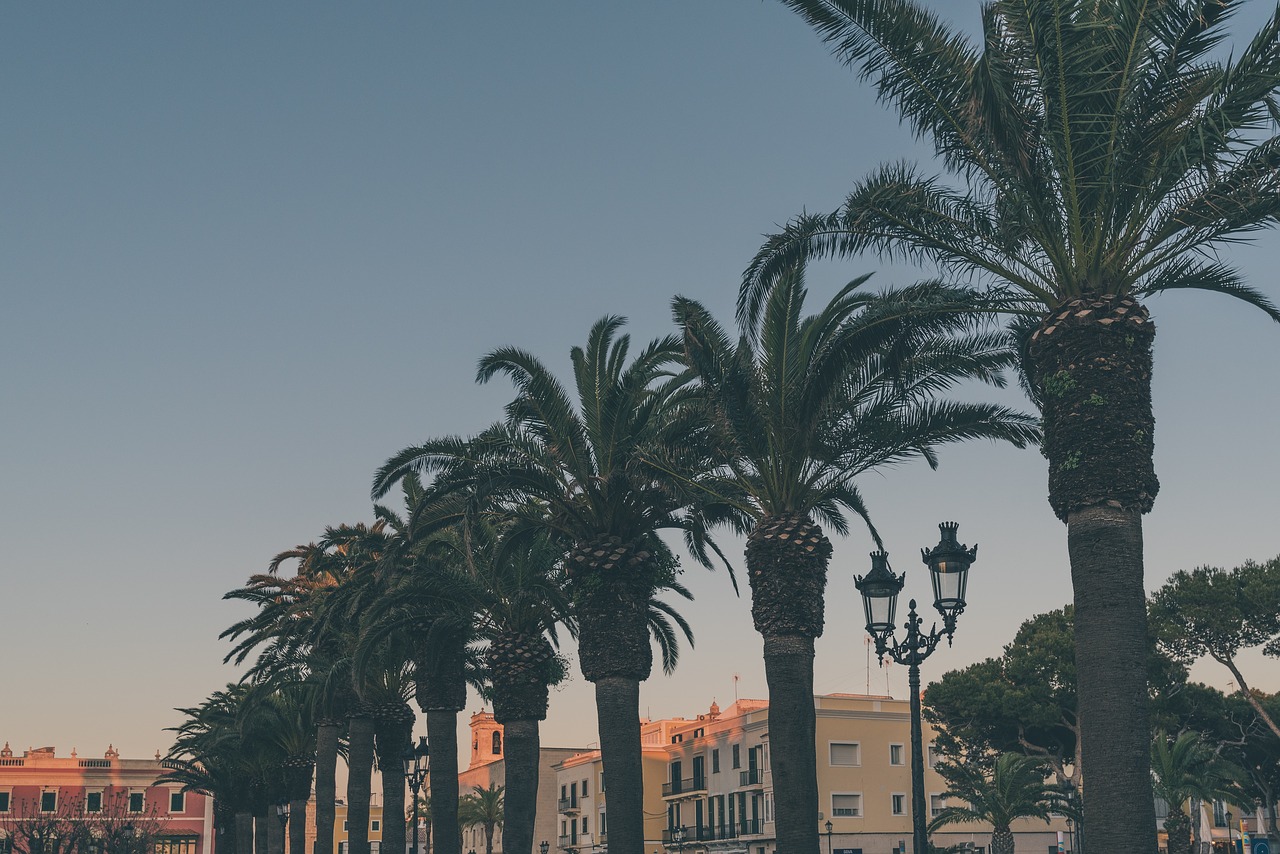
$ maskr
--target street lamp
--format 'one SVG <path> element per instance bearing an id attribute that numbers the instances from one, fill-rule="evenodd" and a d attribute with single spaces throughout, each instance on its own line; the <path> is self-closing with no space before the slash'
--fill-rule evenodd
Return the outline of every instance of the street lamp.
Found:
<path id="1" fill-rule="evenodd" d="M 832 854 L 832 838 L 833 824 L 830 820 L 826 820 L 825 827 L 828 845 L 828 854 Z"/>
<path id="2" fill-rule="evenodd" d="M 1233 831 L 1232 823 L 1233 815 L 1231 811 L 1228 809 L 1225 813 L 1225 818 L 1228 831 L 1228 840 L 1229 842 L 1228 851 L 1234 854 L 1235 850 Z"/>
<path id="3" fill-rule="evenodd" d="M 863 598 L 867 632 L 874 638 L 877 654 L 882 664 L 886 655 L 898 664 L 909 666 L 909 680 L 912 751 L 911 773 L 912 787 L 913 854 L 926 854 L 928 847 L 926 824 L 919 665 L 933 653 L 944 634 L 950 646 L 956 626 L 956 620 L 965 607 L 968 572 L 976 557 L 977 546 L 968 549 L 957 541 L 958 523 L 944 522 L 939 525 L 941 540 L 932 550 L 922 550 L 922 560 L 929 567 L 935 599 L 934 606 L 944 620 L 941 633 L 935 624 L 926 635 L 920 629 L 923 620 L 917 615 L 915 599 L 910 600 L 905 639 L 900 642 L 893 637 L 897 599 L 905 583 L 905 573 L 895 576 L 889 567 L 888 554 L 882 550 L 871 553 L 872 569 L 866 576 L 855 578 L 855 585 Z"/>
<path id="4" fill-rule="evenodd" d="M 419 803 L 420 793 L 429 769 L 429 749 L 426 736 L 421 736 L 416 746 L 408 742 L 402 755 L 404 775 L 411 789 L 413 800 L 412 854 L 419 854 Z M 545 849 L 541 854 L 546 854 Z"/>
<path id="5" fill-rule="evenodd" d="M 1074 853 L 1073 830 L 1073 820 L 1069 815 L 1066 819 L 1066 823 L 1067 843 L 1068 851 Z"/>
<path id="6" fill-rule="evenodd" d="M 540 854 L 548 854 L 548 852 L 550 845 L 548 841 L 544 840 L 539 844 L 539 848 Z"/>
<path id="7" fill-rule="evenodd" d="M 685 829 L 683 824 L 672 831 L 672 839 L 676 842 L 678 852 L 683 852 L 685 840 Z"/>
<path id="8" fill-rule="evenodd" d="M 282 796 L 276 804 L 276 813 L 281 825 L 282 829 L 286 827 L 288 823 L 290 815 L 290 802 Z"/>

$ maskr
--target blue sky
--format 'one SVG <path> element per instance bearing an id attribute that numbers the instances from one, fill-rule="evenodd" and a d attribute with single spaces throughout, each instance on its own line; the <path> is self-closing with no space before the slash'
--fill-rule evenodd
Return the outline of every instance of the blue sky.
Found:
<path id="1" fill-rule="evenodd" d="M 327 523 L 369 519 L 372 471 L 397 449 L 432 435 L 473 432 L 496 418 L 509 388 L 473 384 L 476 359 L 497 346 L 520 345 L 559 367 L 599 315 L 625 314 L 637 339 L 668 333 L 671 295 L 698 297 L 729 321 L 739 275 L 766 232 L 802 209 L 831 210 L 852 182 L 882 161 L 929 156 L 799 20 L 774 2 L 652 0 L 637 4 L 545 3 L 9 4 L 0 9 L 0 231 L 2 414 L 0 517 L 4 522 L 0 740 L 95 752 L 111 741 L 133 755 L 165 747 L 174 706 L 193 704 L 238 673 L 222 664 L 217 632 L 245 612 L 219 598 L 283 549 L 313 539 Z M 1225 298 L 1191 294 L 1155 299 L 1158 503 L 1146 526 L 1149 588 L 1177 569 L 1275 556 L 1279 329 L 1260 313 Z M 925 678 L 996 653 L 1024 618 L 1070 600 L 1064 532 L 1044 501 L 1044 462 L 1037 452 L 977 444 L 945 450 L 940 472 L 909 465 L 861 483 L 909 591 L 928 596 L 916 549 L 936 542 L 936 522 L 953 517 L 981 548 L 956 645 L 928 662 Z M 697 601 L 684 608 L 699 637 L 674 676 L 646 684 L 642 700 L 652 715 L 689 714 L 740 695 L 766 695 L 747 600 L 735 600 L 725 575 L 688 569 Z M 905 691 L 905 672 L 867 670 L 851 574 L 867 571 L 867 536 L 837 543 L 816 676 L 819 691 Z M 578 677 L 554 696 L 544 744 L 582 743 L 594 723 L 588 687 Z M 1271 231 L 1223 253 L 1275 299 L 1280 236 Z M 815 299 L 866 270 L 884 285 L 911 281 L 913 272 L 867 260 L 820 266 L 811 278 Z M 1258 687 L 1280 689 L 1273 660 L 1250 660 Z M 976 21 L 976 2 L 937 3 L 959 21 Z M 1251 33 L 1270 9 L 1256 1 L 1237 24 Z"/>

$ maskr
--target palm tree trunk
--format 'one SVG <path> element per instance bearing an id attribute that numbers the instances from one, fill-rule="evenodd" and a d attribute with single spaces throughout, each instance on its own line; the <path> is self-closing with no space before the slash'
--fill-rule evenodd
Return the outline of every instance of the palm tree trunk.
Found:
<path id="1" fill-rule="evenodd" d="M 991 854 L 1014 854 L 1015 850 L 1015 838 L 1013 833 L 1008 826 L 993 828 L 990 850 Z"/>
<path id="2" fill-rule="evenodd" d="M 503 854 L 532 854 L 533 849 L 540 755 L 539 724 L 537 720 L 519 719 L 504 722 L 505 760 L 505 783 L 503 841 Z"/>
<path id="3" fill-rule="evenodd" d="M 315 776 L 316 810 L 316 830 L 315 851 L 301 854 L 334 854 L 334 827 L 336 820 L 336 768 L 339 749 L 340 722 L 333 720 L 322 720 L 317 727 L 317 746 Z"/>
<path id="4" fill-rule="evenodd" d="M 462 854 L 461 829 L 458 820 L 458 802 L 457 712 L 450 710 L 428 710 L 426 714 L 429 743 L 431 747 L 430 786 L 432 822 L 432 847 L 435 854 Z"/>
<path id="5" fill-rule="evenodd" d="M 274 808 L 269 810 L 267 821 L 267 846 L 268 854 L 285 854 L 285 830 Z"/>
<path id="6" fill-rule="evenodd" d="M 1156 854 L 1154 795 L 1150 776 L 1147 671 L 1148 648 L 1141 515 L 1151 509 L 1158 487 L 1153 464 L 1154 420 L 1151 403 L 1152 347 L 1155 331 L 1144 308 L 1130 297 L 1074 300 L 1047 317 L 1033 335 L 1029 348 L 1042 410 L 1044 433 L 1043 451 L 1049 462 L 1049 500 L 1057 516 L 1066 522 L 1075 604 L 1075 633 L 1082 764 L 1088 789 L 1084 802 L 1084 820 L 1092 839 L 1105 839 L 1109 849 L 1134 854 Z"/>
<path id="7" fill-rule="evenodd" d="M 235 848 L 236 854 L 250 854 L 254 849 L 254 818 L 251 812 L 237 812 L 234 819 L 235 835 Z"/>
<path id="8" fill-rule="evenodd" d="M 610 854 L 644 854 L 644 846 L 642 758 L 639 713 L 639 680 L 616 676 L 595 679 L 595 689 L 600 745 L 607 791 L 606 810 Z"/>
<path id="9" fill-rule="evenodd" d="M 405 829 L 405 801 L 406 785 L 402 759 L 405 748 L 411 742 L 413 723 L 413 712 L 406 706 L 402 710 L 407 717 L 398 720 L 381 722 L 377 728 L 376 742 L 382 781 L 383 805 L 382 840 L 380 850 L 385 848 L 387 852 L 402 852 L 406 850 Z"/>
<path id="10" fill-rule="evenodd" d="M 308 797 L 293 798 L 290 804 L 290 816 L 288 828 L 288 854 L 309 854 L 306 850 L 306 832 Z"/>
<path id="11" fill-rule="evenodd" d="M 1167 840 L 1167 854 L 1190 854 L 1191 850 L 1190 827 L 1190 818 L 1181 812 L 1179 807 L 1175 805 L 1170 805 L 1170 812 L 1166 819 L 1164 824 Z"/>
<path id="12" fill-rule="evenodd" d="M 370 854 L 369 836 L 370 822 L 371 780 L 374 755 L 374 735 L 372 718 L 362 715 L 353 715 L 349 720 L 348 781 L 347 791 L 348 799 L 348 854 Z"/>
<path id="13" fill-rule="evenodd" d="M 267 798 L 263 797 L 258 800 L 253 817 L 254 825 L 254 854 L 271 854 L 269 845 L 270 835 L 270 825 L 275 819 L 270 814 L 269 806 Z"/>
<path id="14" fill-rule="evenodd" d="M 493 854 L 493 847 L 494 825 L 486 823 L 484 827 L 486 844 L 486 854 Z"/>
<path id="15" fill-rule="evenodd" d="M 540 756 L 539 722 L 547 717 L 549 665 L 555 661 L 555 652 L 541 631 L 513 631 L 502 631 L 494 637 L 485 656 L 493 687 L 493 705 L 495 721 L 504 726 L 505 748 L 505 783 L 503 835 L 502 846 L 504 854 L 532 854 L 534 839 Z"/>
<path id="16" fill-rule="evenodd" d="M 816 714 L 813 696 L 814 641 L 809 637 L 765 637 L 763 657 L 769 693 L 770 764 L 775 798 L 775 825 L 779 851 L 819 853 L 817 770 L 816 759 Z"/>
<path id="17" fill-rule="evenodd" d="M 775 803 L 775 825 L 778 850 L 784 854 L 819 854 L 816 718 L 813 689 L 814 640 L 823 633 L 826 575 L 832 547 L 820 528 L 804 515 L 786 513 L 763 517 L 749 535 L 746 552 L 754 626 L 764 639 L 763 656 L 769 692 L 770 759 Z"/>
<path id="18" fill-rule="evenodd" d="M 1107 839 L 1113 850 L 1146 854 L 1155 854 L 1154 799 L 1149 768 L 1149 717 L 1146 675 L 1148 647 L 1145 594 L 1142 577 L 1142 530 L 1139 512 L 1102 506 L 1084 509 L 1068 515 L 1068 543 L 1075 596 L 1075 624 L 1079 706 L 1081 710 L 1081 752 L 1085 778 L 1084 821 L 1093 839 Z M 1149 811 L 1151 824 L 1144 822 Z M 1140 732 L 1131 732 L 1140 723 Z"/>

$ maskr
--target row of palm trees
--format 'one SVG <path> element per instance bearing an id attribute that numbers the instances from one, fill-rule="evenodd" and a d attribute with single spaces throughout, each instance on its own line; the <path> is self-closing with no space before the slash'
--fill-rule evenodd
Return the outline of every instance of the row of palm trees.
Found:
<path id="1" fill-rule="evenodd" d="M 331 769 L 345 727 L 353 854 L 368 854 L 357 803 L 376 755 L 386 784 L 404 792 L 396 767 L 419 703 L 433 748 L 431 790 L 437 852 L 459 854 L 456 731 L 468 683 L 482 689 L 508 733 L 505 849 L 530 852 L 538 734 L 550 685 L 566 674 L 556 629 L 576 638 L 581 674 L 595 686 L 613 854 L 640 854 L 643 844 L 638 691 L 652 670 L 654 640 L 667 670 L 677 661 L 679 633 L 692 634 L 667 598 L 686 596 L 669 533 L 701 564 L 731 563 L 714 538 L 719 530 L 746 534 L 746 572 L 769 685 L 778 848 L 786 854 L 818 853 L 812 672 L 831 546 L 824 529 L 843 534 L 858 516 L 878 541 L 857 476 L 914 457 L 935 464 L 939 445 L 975 437 L 1026 445 L 1039 439 L 1038 420 L 1000 407 L 944 399 L 961 381 L 1000 384 L 1013 367 L 1043 415 L 1051 507 L 1067 525 L 1074 586 L 1084 765 L 1090 777 L 1086 822 L 1119 850 L 1153 852 L 1145 675 L 1146 635 L 1140 520 L 1156 496 L 1150 378 L 1154 329 L 1140 298 L 1169 289 L 1202 288 L 1241 297 L 1280 320 L 1280 312 L 1227 266 L 1201 252 L 1273 222 L 1280 213 L 1280 142 L 1262 134 L 1280 111 L 1280 13 L 1232 60 L 1213 58 L 1233 0 L 996 0 L 983 8 L 983 42 L 976 47 L 912 0 L 786 0 L 894 104 L 961 181 L 958 190 L 909 166 L 886 167 L 856 187 L 838 212 L 797 218 L 766 244 L 743 277 L 737 330 L 729 332 L 692 299 L 673 301 L 677 332 L 632 352 L 621 318 L 605 317 L 571 353 L 571 385 L 523 349 L 502 348 L 480 360 L 479 381 L 506 376 L 517 390 L 501 421 L 476 436 L 436 438 L 394 454 L 374 477 L 374 500 L 401 490 L 403 514 L 379 504 L 375 524 L 332 527 L 320 541 L 287 552 L 234 596 L 259 604 L 259 612 L 228 630 L 239 662 L 258 650 L 254 681 L 311 686 L 315 719 L 318 811 L 332 809 Z M 814 315 L 804 315 L 806 262 L 865 252 L 905 256 L 969 275 L 976 287 L 929 282 L 881 294 L 855 279 Z M 1007 331 L 983 325 L 998 315 L 1012 318 Z M 291 580 L 273 571 L 296 560 Z"/>
<path id="2" fill-rule="evenodd" d="M 798 848 L 811 833 L 804 799 L 817 801 L 812 694 L 813 642 L 822 632 L 826 570 L 832 551 L 820 523 L 844 534 L 850 515 L 870 519 L 853 478 L 872 469 L 918 457 L 936 465 L 940 445 L 972 438 L 1000 439 L 1023 447 L 1039 438 L 1035 419 L 999 406 L 945 400 L 946 391 L 967 380 L 1000 385 L 1018 357 L 1009 336 L 953 312 L 933 310 L 956 299 L 956 289 L 929 282 L 889 294 L 871 293 L 862 278 L 847 285 L 815 315 L 805 315 L 804 270 L 798 269 L 775 291 L 756 331 L 731 336 L 695 301 L 677 298 L 672 306 L 679 333 L 650 343 L 633 355 L 621 318 L 605 317 L 571 353 L 574 384 L 566 387 L 535 356 L 509 347 L 481 359 L 479 379 L 508 375 L 518 390 L 503 420 L 472 438 L 444 437 L 399 452 L 375 475 L 376 500 L 398 489 L 404 512 L 375 504 L 375 523 L 329 527 L 318 541 L 286 551 L 229 597 L 254 603 L 258 611 L 227 629 L 236 663 L 255 658 L 246 681 L 189 710 L 172 755 L 188 774 L 209 774 L 219 748 L 249 784 L 223 806 L 238 815 L 237 849 L 247 849 L 251 816 L 259 817 L 258 849 L 272 845 L 268 806 L 286 790 L 299 816 L 314 757 L 320 852 L 330 851 L 335 759 L 346 754 L 351 852 L 362 854 L 371 766 L 381 767 L 386 815 L 404 811 L 400 759 L 413 726 L 412 698 L 426 715 L 431 751 L 431 799 L 436 852 L 459 854 L 456 725 L 470 683 L 490 701 L 506 735 L 504 851 L 532 851 L 541 721 L 547 713 L 548 689 L 567 675 L 566 659 L 556 652 L 562 633 L 575 637 L 582 676 L 595 685 L 612 847 L 637 854 L 643 846 L 639 684 L 650 675 L 655 644 L 666 670 L 676 666 L 679 634 L 692 639 L 691 628 L 664 596 L 688 597 L 667 531 L 680 532 L 686 551 L 702 564 L 731 563 L 712 536 L 718 528 L 747 535 L 746 565 L 776 718 L 771 731 L 780 844 Z M 245 761 L 233 757 L 261 744 L 254 719 L 260 696 L 291 696 L 300 729 L 286 747 Z M 383 845 L 400 845 L 395 822 L 388 822 Z"/>

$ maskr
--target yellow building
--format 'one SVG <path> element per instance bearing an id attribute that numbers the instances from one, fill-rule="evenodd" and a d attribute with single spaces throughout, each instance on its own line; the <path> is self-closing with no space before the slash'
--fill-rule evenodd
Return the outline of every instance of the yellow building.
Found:
<path id="1" fill-rule="evenodd" d="M 774 798 L 770 759 L 767 700 L 741 699 L 722 711 L 714 702 L 705 715 L 643 722 L 646 854 L 775 854 Z M 819 811 L 815 817 L 826 854 L 892 854 L 911 841 L 909 702 L 885 696 L 832 694 L 815 696 Z M 598 750 L 561 762 L 558 771 L 560 827 L 555 846 L 568 854 L 591 854 L 608 846 Z M 1014 827 L 1019 852 L 1044 852 L 1056 846 L 1058 825 L 1020 821 Z M 948 828 L 931 836 L 940 847 L 971 842 L 977 852 L 989 845 L 989 830 L 976 825 Z M 935 757 L 930 745 L 925 774 L 926 804 L 932 814 L 943 808 L 945 783 L 933 769 Z M 931 745 L 934 731 L 925 724 L 924 743 Z"/>
<path id="2" fill-rule="evenodd" d="M 347 813 L 349 807 L 340 799 L 335 806 L 335 818 L 334 839 L 335 851 L 339 854 L 346 854 L 349 829 Z M 379 854 L 382 835 L 383 814 L 381 806 L 374 803 L 370 805 L 370 827 L 369 838 L 373 854 Z M 316 836 L 316 805 L 314 794 L 307 804 L 306 833 L 307 851 L 314 851 Z"/>

